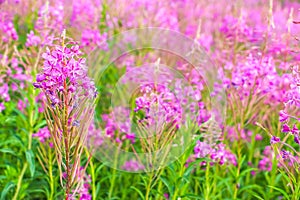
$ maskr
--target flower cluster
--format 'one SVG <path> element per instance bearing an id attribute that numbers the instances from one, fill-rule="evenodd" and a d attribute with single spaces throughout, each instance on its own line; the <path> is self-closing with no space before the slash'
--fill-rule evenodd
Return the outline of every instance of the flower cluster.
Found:
<path id="1" fill-rule="evenodd" d="M 25 45 L 28 47 L 35 46 L 36 46 L 40 45 L 41 41 L 40 37 L 36 35 L 35 35 L 33 31 L 30 31 L 29 35 L 28 33 L 27 36 L 27 40 Z"/>
<path id="2" fill-rule="evenodd" d="M 104 114 L 102 115 L 102 119 L 105 123 L 104 131 L 105 135 L 105 137 L 113 139 L 114 141 L 118 143 L 122 143 L 123 141 L 128 140 L 132 143 L 136 142 L 135 141 L 135 133 L 132 132 L 131 127 L 131 122 L 129 117 L 130 115 L 130 110 L 126 108 L 122 107 L 117 107 L 109 114 Z"/>
<path id="3" fill-rule="evenodd" d="M 263 152 L 263 158 L 259 161 L 258 168 L 263 171 L 271 171 L 272 169 L 272 162 L 274 154 L 272 150 L 271 146 L 266 146 Z"/>
<path id="4" fill-rule="evenodd" d="M 237 163 L 236 157 L 233 153 L 226 149 L 224 144 L 220 143 L 216 145 L 213 146 L 205 142 L 197 141 L 197 143 L 195 147 L 194 148 L 194 157 L 197 158 L 201 158 L 210 157 L 213 163 L 217 163 L 221 165 L 225 164 L 226 163 L 234 165 L 237 165 Z"/>
<path id="5" fill-rule="evenodd" d="M 292 68 L 292 75 L 293 75 L 290 86 L 290 90 L 288 91 L 286 95 L 285 108 L 279 112 L 279 121 L 284 123 L 282 126 L 282 132 L 286 134 L 292 134 L 294 138 L 295 144 L 296 142 L 299 146 L 300 144 L 300 139 L 298 125 L 300 124 L 298 123 L 299 119 L 297 116 L 299 116 L 300 98 L 300 72 L 298 66 L 296 66 Z"/>
<path id="6" fill-rule="evenodd" d="M 250 143 L 252 139 L 252 136 L 253 132 L 245 129 L 241 130 L 241 128 L 239 124 L 237 126 L 237 130 L 233 127 L 227 126 L 227 133 L 226 137 L 232 142 L 236 141 L 240 139 L 244 141 L 245 142 Z M 261 134 L 256 134 L 254 138 L 255 138 L 256 141 L 261 141 L 263 138 Z"/>
<path id="7" fill-rule="evenodd" d="M 277 165 L 281 168 L 286 167 L 298 169 L 296 168 L 299 166 L 300 160 L 299 156 L 295 156 L 289 151 L 282 149 L 276 157 L 275 154 L 271 146 L 266 146 L 263 152 L 262 157 L 258 164 L 258 168 L 262 171 L 271 171 L 273 166 L 272 167 L 273 159 L 275 158 L 279 161 Z"/>
<path id="8" fill-rule="evenodd" d="M 168 123 L 175 124 L 175 126 L 179 127 L 182 120 L 182 110 L 181 105 L 179 101 L 176 97 L 173 92 L 171 92 L 169 88 L 163 85 L 147 84 L 141 86 L 140 92 L 143 94 L 135 100 L 136 106 L 134 110 L 136 113 L 140 110 L 144 110 L 145 117 L 140 120 L 146 121 L 149 126 L 155 124 L 159 127 L 163 126 L 163 123 Z"/>
<path id="9" fill-rule="evenodd" d="M 19 90 L 25 88 L 25 82 L 29 82 L 33 79 L 28 75 L 24 73 L 24 69 L 23 68 L 19 66 L 19 60 L 14 57 L 13 57 L 9 60 L 7 57 L 0 54 L 0 58 L 2 66 L 4 66 L 8 68 L 5 74 L 0 74 L 0 112 L 6 109 L 5 108 L 4 102 L 10 102 L 12 98 L 12 94 L 15 94 L 21 91 Z M 21 106 L 21 99 L 18 104 L 18 108 L 19 106 L 21 108 L 26 107 L 25 102 L 23 102 L 23 106 Z"/>
<path id="10" fill-rule="evenodd" d="M 95 98 L 97 94 L 94 83 L 87 75 L 87 68 L 85 64 L 85 59 L 80 57 L 82 54 L 80 50 L 79 51 L 79 46 L 72 43 L 68 43 L 60 47 L 59 45 L 55 46 L 53 50 L 47 49 L 47 52 L 42 55 L 44 59 L 44 65 L 43 72 L 37 75 L 36 82 L 33 84 L 35 88 L 39 88 L 43 90 L 49 98 L 53 106 L 61 103 L 59 99 L 59 94 L 66 92 L 73 94 L 78 97 L 83 96 L 90 98 Z M 67 46 L 71 45 L 71 47 Z"/>
<path id="11" fill-rule="evenodd" d="M 10 40 L 18 40 L 18 35 L 15 28 L 13 23 L 9 18 L 9 17 L 5 15 L 8 14 L 4 12 L 2 13 L 1 11 L 0 18 L 0 30 L 3 34 L 2 37 L 2 41 L 7 43 Z"/>
<path id="12" fill-rule="evenodd" d="M 122 169 L 126 170 L 127 171 L 136 172 L 142 170 L 146 169 L 145 168 L 144 166 L 137 161 L 135 160 L 129 160 L 131 161 L 126 161 L 122 167 Z"/>
<path id="13" fill-rule="evenodd" d="M 90 47 L 92 51 L 93 50 L 97 47 L 102 49 L 103 50 L 108 50 L 108 44 L 106 43 L 107 39 L 107 33 L 105 33 L 101 35 L 99 31 L 97 30 L 89 30 L 87 29 L 83 31 L 81 41 L 81 45 L 85 47 L 86 46 Z"/>

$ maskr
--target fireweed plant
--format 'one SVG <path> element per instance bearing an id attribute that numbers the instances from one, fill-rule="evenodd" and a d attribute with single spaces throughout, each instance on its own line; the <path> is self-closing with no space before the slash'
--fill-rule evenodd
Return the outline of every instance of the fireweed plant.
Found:
<path id="1" fill-rule="evenodd" d="M 225 0 L 200 1 L 118 0 L 0 0 L 0 199 L 160 199 L 287 199 L 296 200 L 300 199 L 299 148 L 299 78 L 299 44 L 300 24 L 299 1 L 294 0 L 282 1 L 265 0 L 233 1 L 229 3 Z M 198 88 L 190 97 L 200 102 L 211 96 L 204 93 L 197 75 L 190 65 L 180 62 L 172 62 L 174 59 L 165 54 L 151 54 L 137 51 L 114 64 L 102 78 L 101 85 L 95 80 L 95 86 L 87 75 L 91 66 L 85 63 L 85 58 L 95 49 L 100 49 L 99 66 L 104 66 L 109 59 L 106 54 L 112 44 L 104 42 L 110 37 L 127 30 L 142 27 L 159 27 L 178 31 L 195 40 L 203 47 L 218 69 L 216 73 L 220 82 L 216 83 L 210 95 L 217 95 L 220 90 L 226 91 L 226 116 L 221 126 L 210 126 L 210 114 L 206 104 L 186 105 L 189 109 L 198 108 L 198 113 L 193 117 L 199 121 L 197 129 L 191 133 L 192 141 L 184 153 L 173 162 L 155 172 L 137 173 L 149 168 L 148 163 L 137 158 L 117 159 L 121 170 L 106 166 L 104 162 L 95 158 L 87 149 L 89 142 L 100 150 L 105 150 L 106 145 L 116 146 L 123 150 L 145 152 L 153 148 L 146 138 L 140 139 L 157 121 L 161 128 L 157 130 L 158 146 L 170 141 L 163 134 L 175 135 L 183 119 L 180 98 L 175 98 L 168 84 L 156 86 L 149 84 L 141 84 L 130 109 L 123 107 L 110 109 L 110 98 L 113 92 L 113 87 L 122 74 L 146 63 L 153 63 L 160 59 L 162 64 L 173 66 Z M 99 89 L 101 106 L 94 106 L 96 86 Z M 138 129 L 131 130 L 130 120 L 134 115 Z M 116 113 L 124 117 L 123 123 L 116 122 Z M 153 117 L 158 107 L 161 121 Z M 112 158 L 125 158 L 120 154 Z M 67 33 L 60 36 L 65 28 Z M 174 125 L 169 128 L 165 125 Z"/>
<path id="2" fill-rule="evenodd" d="M 37 82 L 33 83 L 34 87 L 42 90 L 47 99 L 45 106 L 45 116 L 55 151 L 60 174 L 60 181 L 65 190 L 65 199 L 73 199 L 83 183 L 79 180 L 84 177 L 85 170 L 88 164 L 89 159 L 83 168 L 81 168 L 81 159 L 84 149 L 90 122 L 93 118 L 94 104 L 94 100 L 97 94 L 93 81 L 87 75 L 87 68 L 85 64 L 85 59 L 81 57 L 82 54 L 79 49 L 79 46 L 70 41 L 65 38 L 65 31 L 58 40 L 59 45 L 54 44 L 51 49 L 47 48 L 46 53 L 42 54 L 44 61 L 43 71 L 35 77 Z M 47 136 L 44 134 L 38 136 L 41 138 Z"/>

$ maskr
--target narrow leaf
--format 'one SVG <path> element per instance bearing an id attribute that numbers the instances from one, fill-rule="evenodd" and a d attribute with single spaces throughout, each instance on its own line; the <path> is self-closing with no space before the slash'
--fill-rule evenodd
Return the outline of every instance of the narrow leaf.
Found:
<path id="1" fill-rule="evenodd" d="M 31 177 L 33 177 L 35 170 L 35 164 L 34 155 L 32 151 L 33 150 L 27 150 L 26 153 L 26 159 L 29 164 L 29 166 Z"/>

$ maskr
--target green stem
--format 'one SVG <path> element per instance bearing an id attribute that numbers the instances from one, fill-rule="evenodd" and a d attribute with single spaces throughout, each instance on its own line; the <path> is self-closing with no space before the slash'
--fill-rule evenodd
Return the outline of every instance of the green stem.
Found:
<path id="1" fill-rule="evenodd" d="M 205 176 L 205 185 L 206 187 L 204 191 L 205 191 L 205 199 L 208 200 L 209 200 L 211 195 L 210 194 L 210 184 L 211 184 L 209 179 L 210 169 L 210 163 L 208 162 L 206 167 Z"/>
<path id="2" fill-rule="evenodd" d="M 96 192 L 95 177 L 95 169 L 93 164 L 93 160 L 91 158 L 90 165 L 91 171 L 92 185 L 92 199 L 95 200 L 96 200 Z"/>
<path id="3" fill-rule="evenodd" d="M 234 187 L 234 194 L 233 199 L 237 199 L 238 192 L 238 188 L 237 186 L 239 179 L 240 174 L 240 170 L 242 163 L 240 163 L 240 157 L 239 160 L 236 173 L 235 179 L 235 183 L 231 185 Z M 239 152 L 241 151 L 239 150 L 238 150 Z"/>
<path id="4" fill-rule="evenodd" d="M 181 188 L 179 188 L 175 186 L 175 191 L 172 199 L 175 200 L 177 199 L 178 193 L 180 190 L 181 192 Z M 179 176 L 181 179 L 184 171 L 184 165 L 183 167 L 181 163 L 180 166 Z"/>
<path id="5" fill-rule="evenodd" d="M 28 164 L 26 161 L 22 169 L 21 173 L 19 177 L 17 186 L 14 197 L 13 196 L 13 200 L 17 200 L 18 196 L 21 186 L 23 177 L 27 168 Z"/>
<path id="6" fill-rule="evenodd" d="M 156 199 L 159 199 L 160 194 L 164 192 L 161 191 L 163 184 L 162 186 L 162 181 L 159 181 L 157 189 L 158 192 L 156 196 Z"/>
<path id="7" fill-rule="evenodd" d="M 145 199 L 148 200 L 149 200 L 149 198 L 151 187 L 153 175 L 153 171 L 151 171 L 151 173 L 149 177 L 149 181 L 147 187 L 146 188 L 146 192 Z"/>
<path id="8" fill-rule="evenodd" d="M 53 159 L 51 150 L 49 150 L 49 164 L 48 162 L 49 166 L 49 171 L 50 187 L 50 196 L 49 198 L 50 200 L 54 199 L 54 182 L 52 170 L 53 170 L 52 167 L 52 159 Z"/>

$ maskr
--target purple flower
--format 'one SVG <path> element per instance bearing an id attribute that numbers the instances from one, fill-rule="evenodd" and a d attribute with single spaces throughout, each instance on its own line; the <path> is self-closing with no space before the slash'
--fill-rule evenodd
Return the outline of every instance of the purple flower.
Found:
<path id="1" fill-rule="evenodd" d="M 37 82 L 41 82 L 45 80 L 46 78 L 47 77 L 43 74 L 38 74 L 36 78 L 36 79 Z"/>
<path id="2" fill-rule="evenodd" d="M 2 39 L 3 39 L 4 42 L 8 42 L 10 38 L 13 40 L 18 40 L 18 36 L 13 24 L 10 20 L 9 22 L 4 22 L 4 24 L 1 24 L 0 30 L 1 28 L 4 33 L 5 34 Z"/>
<path id="3" fill-rule="evenodd" d="M 26 107 L 27 105 L 25 104 L 29 102 L 28 101 L 26 98 L 25 101 L 19 100 L 17 106 L 18 109 L 22 112 L 24 112 L 24 110 Z"/>
<path id="4" fill-rule="evenodd" d="M 50 131 L 49 131 L 48 127 L 46 127 L 39 129 L 40 130 L 36 133 L 31 135 L 34 137 L 37 137 L 38 138 L 40 142 L 44 143 L 45 141 L 51 137 Z"/>
<path id="5" fill-rule="evenodd" d="M 263 159 L 259 161 L 258 168 L 263 171 L 271 171 L 272 169 L 272 159 L 271 159 L 268 157 L 264 157 Z"/>
<path id="6" fill-rule="evenodd" d="M 296 125 L 295 123 L 292 130 L 291 129 L 292 134 L 297 135 L 295 134 L 299 134 L 299 130 Z"/>
<path id="7" fill-rule="evenodd" d="M 128 160 L 130 161 L 126 161 L 122 167 L 122 169 L 126 170 L 127 171 L 131 171 L 136 172 L 142 170 L 146 169 L 145 168 L 144 165 L 140 164 L 138 161 L 134 160 Z"/>
<path id="8" fill-rule="evenodd" d="M 282 127 L 282 132 L 287 133 L 291 131 L 289 126 L 286 124 L 285 123 Z"/>
<path id="9" fill-rule="evenodd" d="M 10 96 L 8 92 L 9 92 L 9 87 L 7 83 L 6 83 L 1 86 L 0 87 L 0 99 L 2 99 L 7 102 L 8 101 L 10 101 Z"/>
<path id="10" fill-rule="evenodd" d="M 162 196 L 164 196 L 166 200 L 169 200 L 169 194 L 168 193 L 164 193 L 164 195 Z"/>
<path id="11" fill-rule="evenodd" d="M 88 30 L 88 29 L 83 31 L 82 36 L 81 42 L 83 46 L 92 46 L 90 47 L 95 48 L 95 45 L 102 49 L 102 50 L 107 51 L 108 49 L 108 44 L 106 43 L 107 39 L 107 33 L 100 34 L 99 30 Z"/>
<path id="12" fill-rule="evenodd" d="M 77 194 L 73 196 L 79 196 L 79 200 L 91 200 L 92 198 L 92 197 L 89 193 L 90 184 L 91 180 L 90 176 L 84 172 L 84 168 L 82 167 L 80 167 L 77 172 L 77 178 L 79 183 L 80 181 L 79 187 L 76 192 L 77 192 Z"/>
<path id="13" fill-rule="evenodd" d="M 72 126 L 74 126 L 79 127 L 80 123 L 79 120 L 75 120 L 72 122 Z"/>
<path id="14" fill-rule="evenodd" d="M 279 121 L 281 122 L 286 121 L 289 117 L 289 116 L 285 111 L 281 110 L 279 113 Z"/>
<path id="15" fill-rule="evenodd" d="M 223 144 L 218 144 L 216 148 L 213 151 L 210 156 L 213 161 L 222 165 L 227 162 L 232 164 L 236 166 L 237 163 L 235 155 L 233 154 L 229 151 L 225 149 L 225 145 Z"/>
<path id="16" fill-rule="evenodd" d="M 281 152 L 282 157 L 284 160 L 289 159 L 291 154 L 290 153 L 290 152 L 283 149 Z"/>
<path id="17" fill-rule="evenodd" d="M 75 93 L 79 96 L 82 95 L 92 99 L 95 98 L 96 93 L 96 89 L 93 82 L 87 75 L 87 68 L 85 64 L 85 59 L 79 57 L 83 54 L 79 50 L 79 46 L 73 44 L 75 43 L 71 43 L 67 46 L 55 46 L 53 50 L 48 49 L 42 56 L 44 59 L 44 68 L 42 73 L 37 75 L 36 80 L 37 82 L 32 84 L 35 88 L 39 88 L 45 91 L 46 95 L 48 95 L 50 99 L 53 107 L 59 103 L 59 94 L 63 92 L 65 87 L 67 87 L 69 93 Z"/>
<path id="18" fill-rule="evenodd" d="M 271 140 L 270 141 L 271 144 L 275 144 L 279 142 L 280 142 L 280 138 L 275 136 L 272 136 Z"/>
<path id="19" fill-rule="evenodd" d="M 266 146 L 263 152 L 263 158 L 259 161 L 258 168 L 263 171 L 271 171 L 272 169 L 272 162 L 273 154 L 271 146 Z"/>
<path id="20" fill-rule="evenodd" d="M 29 34 L 27 34 L 27 40 L 25 45 L 28 47 L 33 46 L 38 46 L 41 42 L 41 41 L 40 37 L 35 35 L 33 31 L 31 30 Z"/>
<path id="21" fill-rule="evenodd" d="M 300 144 L 300 140 L 298 135 L 295 135 L 294 138 L 295 143 Z"/>
<path id="22" fill-rule="evenodd" d="M 255 137 L 256 142 L 257 141 L 261 141 L 263 138 L 260 134 L 256 134 Z"/>
<path id="23" fill-rule="evenodd" d="M 100 147 L 103 143 L 104 139 L 104 135 L 102 135 L 102 131 L 101 130 L 96 128 L 94 121 L 93 120 L 89 127 L 88 132 L 87 138 L 88 146 L 92 147 L 96 147 L 96 148 Z"/>
<path id="24" fill-rule="evenodd" d="M 132 143 L 135 143 L 135 134 L 133 133 L 134 134 L 130 133 L 127 133 L 126 135 L 126 139 L 130 140 Z"/>
<path id="25" fill-rule="evenodd" d="M 195 157 L 198 158 L 203 158 L 207 156 L 212 150 L 212 149 L 209 144 L 205 143 L 206 142 L 197 141 L 197 143 L 194 149 Z"/>

